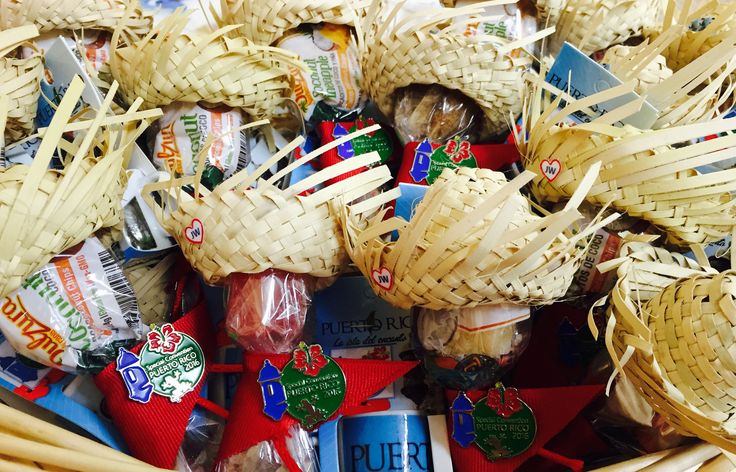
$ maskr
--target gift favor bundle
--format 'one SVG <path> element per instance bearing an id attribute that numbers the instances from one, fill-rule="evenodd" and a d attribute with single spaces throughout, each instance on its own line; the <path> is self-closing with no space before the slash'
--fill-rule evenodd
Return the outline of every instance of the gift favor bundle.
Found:
<path id="1" fill-rule="evenodd" d="M 0 471 L 364 472 L 604 471 L 725 471 L 736 470 L 736 248 L 730 243 L 736 232 L 736 3 L 720 1 L 631 0 L 306 0 L 183 2 L 123 0 L 1 0 L 0 19 L 0 338 Z"/>

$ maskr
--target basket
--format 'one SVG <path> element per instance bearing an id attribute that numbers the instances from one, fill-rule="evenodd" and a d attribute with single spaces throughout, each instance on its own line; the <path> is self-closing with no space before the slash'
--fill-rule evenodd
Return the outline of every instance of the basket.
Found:
<path id="1" fill-rule="evenodd" d="M 704 142 L 687 142 L 706 135 L 715 134 L 736 128 L 736 120 L 732 119 L 670 127 L 659 130 L 640 130 L 629 125 L 613 126 L 620 120 L 638 111 L 643 101 L 635 100 L 616 108 L 586 124 L 571 127 L 560 122 L 573 113 L 588 113 L 591 108 L 632 91 L 636 83 L 630 82 L 576 101 L 559 90 L 557 99 L 551 103 L 542 89 L 549 86 L 539 77 L 524 119 L 526 133 L 517 133 L 516 141 L 528 169 L 541 170 L 530 187 L 538 200 L 550 202 L 564 201 L 572 195 L 579 181 L 592 165 L 602 162 L 602 169 L 596 183 L 586 197 L 589 202 L 599 206 L 611 205 L 615 209 L 648 221 L 667 233 L 669 242 L 683 246 L 720 240 L 731 232 L 734 220 L 732 191 L 736 191 L 736 168 L 702 175 L 694 168 L 719 162 L 732 157 L 736 151 L 736 136 L 723 136 Z M 556 112 L 564 95 L 568 103 Z M 687 143 L 675 148 L 674 144 Z"/>
<path id="2" fill-rule="evenodd" d="M 649 263 L 627 268 L 611 293 L 605 342 L 617 372 L 626 376 L 654 409 L 680 434 L 698 437 L 716 446 L 732 453 L 736 452 L 736 432 L 729 421 L 736 408 L 736 392 L 733 373 L 736 367 L 732 352 L 736 326 L 736 272 L 695 271 L 686 277 L 667 282 L 673 275 L 666 272 L 673 267 L 665 264 Z M 660 282 L 668 283 L 647 300 L 631 283 L 643 278 L 652 280 L 651 273 L 660 276 Z"/>
<path id="3" fill-rule="evenodd" d="M 332 24 L 355 25 L 356 20 L 362 15 L 370 0 L 321 0 L 317 1 L 303 0 L 274 0 L 266 2 L 259 2 L 244 0 L 221 0 L 221 14 L 216 17 L 219 26 L 238 25 L 237 29 L 232 30 L 228 35 L 232 37 L 244 37 L 258 44 L 269 45 L 281 38 L 289 29 L 295 28 L 304 23 L 314 24 L 323 22 Z"/>
<path id="4" fill-rule="evenodd" d="M 154 209 L 162 225 L 178 242 L 183 254 L 208 283 L 217 284 L 233 273 L 259 273 L 272 268 L 294 273 L 308 274 L 318 277 L 329 277 L 339 274 L 346 266 L 348 259 L 344 249 L 337 217 L 327 203 L 334 198 L 341 198 L 348 202 L 361 198 L 390 180 L 390 172 L 384 165 L 370 169 L 305 196 L 299 195 L 335 177 L 380 162 L 380 156 L 375 152 L 350 158 L 327 168 L 283 190 L 276 186 L 277 182 L 298 167 L 353 138 L 379 130 L 377 125 L 349 134 L 298 159 L 267 179 L 259 179 L 270 167 L 278 163 L 304 141 L 298 137 L 274 155 L 251 175 L 242 170 L 221 183 L 211 192 L 197 185 L 193 198 L 181 190 L 181 186 L 199 183 L 199 175 L 144 186 L 144 199 Z M 159 207 L 151 196 L 156 190 L 176 201 L 176 207 Z M 247 125 L 243 128 L 264 125 L 266 120 Z M 249 188 L 257 180 L 257 188 Z"/>
<path id="5" fill-rule="evenodd" d="M 43 139 L 31 166 L 16 165 L 0 170 L 0 217 L 4 223 L 0 236 L 0 295 L 4 296 L 20 286 L 23 280 L 64 250 L 82 241 L 99 228 L 116 224 L 120 218 L 121 210 L 120 206 L 125 178 L 123 170 L 129 145 L 143 132 L 149 120 L 160 116 L 160 110 L 138 111 L 140 101 L 136 102 L 127 113 L 116 116 L 106 116 L 117 87 L 115 83 L 93 120 L 68 124 L 84 86 L 82 80 L 77 77 L 72 81 L 55 114 L 50 125 L 43 133 Z M 47 169 L 56 148 L 65 151 L 65 168 L 60 171 Z M 84 140 L 69 141 L 61 136 L 67 131 L 79 131 L 85 134 Z M 5 116 L 8 103 L 6 98 L 0 107 L 0 116 Z M 135 127 L 137 121 L 144 122 Z"/>
<path id="6" fill-rule="evenodd" d="M 410 15 L 395 26 L 390 26 L 401 4 L 387 12 L 385 0 L 375 0 L 368 9 L 358 28 L 358 43 L 363 79 L 362 87 L 387 117 L 394 114 L 394 91 L 412 84 L 437 84 L 460 92 L 477 103 L 484 115 L 484 130 L 487 134 L 496 135 L 509 130 L 512 115 L 516 116 L 521 111 L 522 97 L 522 74 L 532 63 L 531 57 L 519 50 L 552 32 L 547 30 L 513 42 L 494 36 L 482 34 L 464 35 L 464 29 L 447 23 L 450 19 L 467 15 L 483 15 L 481 7 L 445 8 Z"/>
<path id="7" fill-rule="evenodd" d="M 548 21 L 549 26 L 556 26 L 556 30 L 549 41 L 550 50 L 554 52 L 559 50 L 566 40 L 588 55 L 607 48 L 612 45 L 624 43 L 629 38 L 642 35 L 643 31 L 655 27 L 664 11 L 664 0 L 537 0 L 537 6 L 542 24 Z"/>
<path id="8" fill-rule="evenodd" d="M 119 29 L 128 40 L 144 36 L 149 32 L 153 22 L 152 15 L 144 14 L 137 0 L 7 0 L 0 11 L 0 30 L 30 24 L 35 24 L 41 32 L 47 32 L 61 30 L 100 29 L 111 31 Z"/>
<path id="9" fill-rule="evenodd" d="M 35 51 L 29 58 L 19 59 L 9 56 L 17 47 L 38 35 L 38 29 L 32 25 L 27 25 L 0 32 L 0 95 L 7 96 L 9 100 L 4 134 L 4 138 L 10 142 L 18 141 L 32 132 L 34 128 L 34 122 L 40 94 L 40 81 L 43 74 L 43 61 L 41 55 Z"/>
<path id="10" fill-rule="evenodd" d="M 113 77 L 120 82 L 122 93 L 129 103 L 138 97 L 143 98 L 144 107 L 164 106 L 176 102 L 204 102 L 240 108 L 253 117 L 269 117 L 290 93 L 288 65 L 300 66 L 296 56 L 277 48 L 256 45 L 243 38 L 229 39 L 225 35 L 236 27 L 225 27 L 207 35 L 191 36 L 181 33 L 189 20 L 180 8 L 157 25 L 151 33 L 139 41 L 125 47 L 117 47 L 114 36 L 111 49 L 110 66 Z"/>
<path id="11" fill-rule="evenodd" d="M 374 291 L 393 305 L 403 308 L 418 306 L 435 310 L 512 302 L 524 305 L 550 304 L 565 294 L 584 255 L 588 236 L 618 217 L 616 213 L 604 219 L 599 216 L 590 224 L 573 233 L 569 228 L 582 215 L 576 210 L 595 179 L 597 170 L 595 166 L 582 181 L 574 198 L 562 211 L 542 217 L 532 213 L 529 202 L 518 191 L 535 176 L 528 170 L 508 183 L 503 174 L 485 169 L 458 168 L 455 172 L 447 168 L 427 191 L 410 222 L 394 217 L 384 221 L 385 209 L 367 220 L 361 219 L 361 211 L 369 210 L 396 197 L 396 190 L 361 203 L 360 207 L 341 209 L 347 251 L 356 267 L 367 277 Z M 381 237 L 394 231 L 399 234 L 395 242 Z"/>

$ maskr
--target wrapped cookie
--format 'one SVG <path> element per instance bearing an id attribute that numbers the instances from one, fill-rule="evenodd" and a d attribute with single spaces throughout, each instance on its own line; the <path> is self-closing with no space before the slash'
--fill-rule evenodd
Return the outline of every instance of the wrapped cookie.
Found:
<path id="1" fill-rule="evenodd" d="M 477 141 L 482 125 L 483 115 L 476 103 L 459 92 L 450 90 L 440 85 L 411 85 L 396 92 L 393 118 L 397 134 L 403 145 L 415 141 L 421 141 L 425 138 L 433 142 L 443 143 L 455 137 L 473 142 Z"/>

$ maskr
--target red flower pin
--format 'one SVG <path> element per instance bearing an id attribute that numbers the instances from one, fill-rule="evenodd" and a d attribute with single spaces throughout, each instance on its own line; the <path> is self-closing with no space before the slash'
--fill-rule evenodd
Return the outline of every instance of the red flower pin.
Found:
<path id="1" fill-rule="evenodd" d="M 165 354 L 169 354 L 175 352 L 177 346 L 182 340 L 181 335 L 177 333 L 172 324 L 166 323 L 160 329 L 156 328 L 147 334 L 150 351 L 153 351 Z"/>
<path id="2" fill-rule="evenodd" d="M 305 375 L 312 377 L 316 377 L 321 369 L 326 366 L 328 362 L 324 355 L 320 345 L 316 345 L 306 346 L 306 344 L 302 342 L 299 347 L 294 352 L 294 367 L 299 370 L 303 371 Z"/>

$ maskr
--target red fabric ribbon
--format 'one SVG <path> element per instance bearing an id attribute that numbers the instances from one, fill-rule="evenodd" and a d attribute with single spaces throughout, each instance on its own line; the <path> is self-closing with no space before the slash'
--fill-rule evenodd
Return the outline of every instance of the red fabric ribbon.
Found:
<path id="1" fill-rule="evenodd" d="M 286 413 L 280 421 L 274 421 L 262 412 L 263 405 L 261 389 L 257 380 L 259 371 L 267 358 L 276 368 L 283 369 L 292 357 L 288 354 L 260 354 L 246 353 L 244 360 L 244 371 L 232 402 L 232 407 L 219 452 L 217 463 L 238 454 L 263 441 L 272 441 L 284 464 L 290 471 L 299 472 L 299 468 L 289 454 L 285 443 L 289 428 L 299 423 Z M 334 358 L 344 372 L 346 380 L 346 398 L 338 411 L 333 417 L 356 412 L 380 411 L 388 408 L 388 402 L 380 401 L 365 403 L 369 397 L 395 381 L 417 365 L 414 361 L 389 361 Z"/>
<path id="2" fill-rule="evenodd" d="M 464 448 L 450 438 L 450 449 L 455 472 L 512 472 L 531 457 L 538 455 L 562 464 L 577 472 L 583 470 L 583 461 L 567 458 L 543 448 L 547 443 L 560 432 L 592 401 L 603 391 L 603 385 L 588 385 L 584 386 L 531 389 L 519 389 L 520 397 L 533 411 L 537 424 L 537 433 L 533 443 L 529 449 L 518 456 L 493 462 L 489 461 L 481 450 L 474 445 Z M 486 395 L 485 391 L 466 392 L 471 401 L 476 402 Z M 446 393 L 449 404 L 456 397 L 458 392 L 448 390 Z M 448 414 L 448 433 L 452 433 L 452 416 Z"/>
<path id="3" fill-rule="evenodd" d="M 131 400 L 120 373 L 116 371 L 116 363 L 112 361 L 95 379 L 95 383 L 104 395 L 113 421 L 128 445 L 134 456 L 155 466 L 170 469 L 174 467 L 177 454 L 183 440 L 188 422 L 207 377 L 209 366 L 214 360 L 214 334 L 203 299 L 188 313 L 172 324 L 175 329 L 192 337 L 201 347 L 205 356 L 205 366 L 204 375 L 193 391 L 186 394 L 180 403 L 173 403 L 167 398 L 153 393 L 149 402 L 144 404 Z M 145 342 L 136 346 L 131 352 L 139 354 Z"/>

